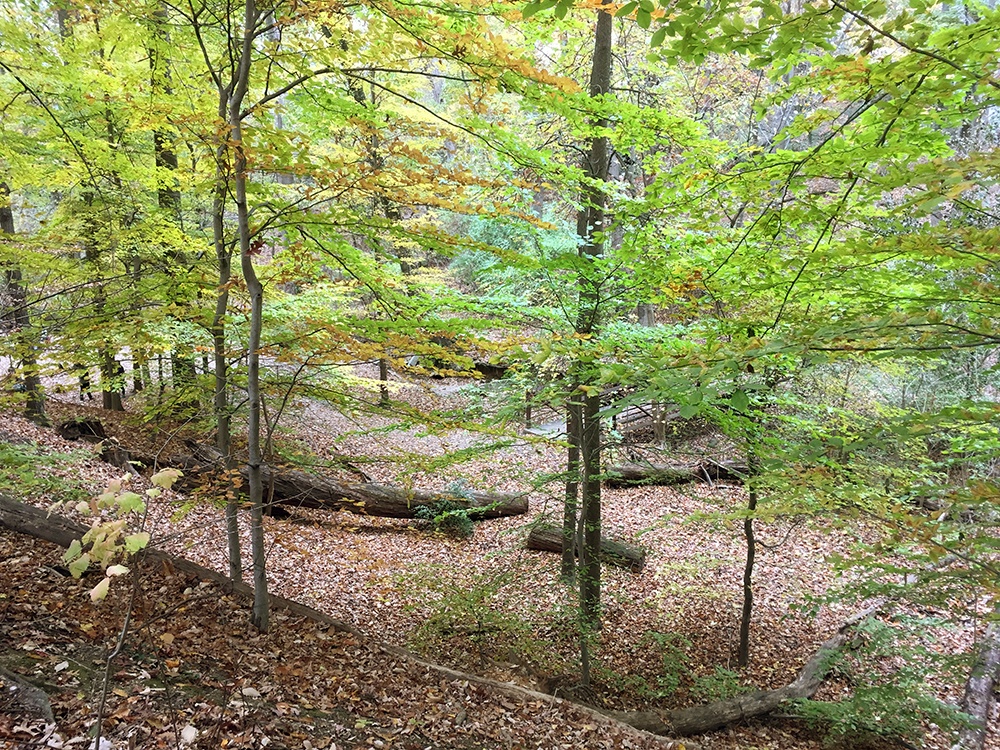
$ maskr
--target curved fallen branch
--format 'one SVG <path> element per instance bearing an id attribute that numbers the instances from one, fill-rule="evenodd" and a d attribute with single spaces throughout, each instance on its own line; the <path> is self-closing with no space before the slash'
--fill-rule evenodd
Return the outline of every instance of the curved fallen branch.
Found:
<path id="1" fill-rule="evenodd" d="M 830 656 L 846 645 L 850 640 L 849 630 L 878 610 L 883 605 L 876 605 L 854 615 L 843 623 L 836 634 L 821 644 L 815 654 L 809 659 L 793 682 L 781 688 L 756 692 L 709 704 L 671 711 L 617 712 L 607 712 L 610 717 L 643 730 L 657 734 L 684 736 L 703 733 L 739 721 L 769 713 L 788 701 L 810 698 L 822 684 L 826 671 L 824 667 Z"/>

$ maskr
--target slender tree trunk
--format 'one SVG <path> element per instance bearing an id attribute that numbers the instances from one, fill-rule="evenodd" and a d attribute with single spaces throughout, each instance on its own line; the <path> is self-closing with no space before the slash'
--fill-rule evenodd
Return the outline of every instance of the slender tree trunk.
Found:
<path id="1" fill-rule="evenodd" d="M 225 183 L 223 167 L 226 156 L 224 145 L 219 147 L 216 190 L 213 206 L 213 229 L 218 270 L 218 288 L 215 312 L 212 325 L 215 387 L 213 403 L 217 429 L 216 447 L 224 459 L 227 477 L 227 494 L 225 510 L 230 577 L 236 581 L 242 581 L 242 561 L 238 521 L 239 506 L 236 489 L 236 464 L 232 457 L 231 438 L 231 415 L 229 401 L 228 362 L 225 331 L 232 266 L 231 250 L 224 237 Z"/>
<path id="2" fill-rule="evenodd" d="M 242 138 L 242 104 L 247 92 L 251 62 L 253 33 L 259 20 L 255 0 L 247 0 L 239 64 L 229 105 L 230 138 L 234 156 L 234 178 L 242 270 L 251 301 L 251 314 L 248 347 L 248 394 L 249 408 L 248 441 L 249 500 L 251 507 L 251 533 L 253 576 L 255 595 L 253 611 L 253 624 L 262 632 L 267 632 L 269 625 L 269 607 L 263 527 L 263 488 L 261 472 L 261 419 L 259 353 L 262 319 L 263 289 L 253 265 L 246 183 L 246 155 Z"/>
<path id="3" fill-rule="evenodd" d="M 565 487 L 565 499 L 562 534 L 561 578 L 568 584 L 574 583 L 577 577 L 576 558 L 579 542 L 577 531 L 580 475 L 579 458 L 579 448 L 581 440 L 581 425 L 582 405 L 574 395 L 567 401 L 566 412 L 568 452 L 567 457 L 567 475 Z"/>
<path id="4" fill-rule="evenodd" d="M 752 577 L 754 568 L 756 548 L 755 536 L 752 515 L 757 508 L 758 496 L 755 484 L 751 481 L 749 490 L 748 515 L 744 522 L 744 528 L 747 547 L 747 552 L 743 578 L 743 604 L 739 635 L 738 657 L 737 661 L 740 667 L 746 667 L 749 661 L 750 626 L 753 606 L 753 598 Z"/>
<path id="5" fill-rule="evenodd" d="M 48 427 L 50 423 L 45 413 L 45 399 L 39 375 L 35 347 L 38 343 L 36 335 L 32 331 L 30 323 L 30 315 L 27 303 L 27 292 L 22 282 L 22 274 L 18 267 L 9 267 L 4 270 L 8 293 L 11 299 L 10 321 L 17 332 L 16 338 L 21 364 L 21 384 L 26 394 L 25 417 L 36 424 Z M 0 235 L 14 235 L 16 230 L 10 199 L 9 186 L 4 182 L 0 182 Z"/>
<path id="6" fill-rule="evenodd" d="M 757 447 L 761 436 L 761 426 L 755 415 L 751 419 L 746 431 L 747 455 L 747 471 L 746 484 L 749 494 L 746 518 L 744 524 L 747 552 L 743 580 L 743 603 L 740 627 L 737 659 L 739 668 L 746 667 L 749 662 L 750 638 L 750 625 L 752 617 L 753 601 L 752 579 L 755 561 L 756 545 L 754 526 L 754 515 L 757 508 L 759 496 L 757 484 L 755 478 L 759 471 L 759 463 Z"/>
<path id="7" fill-rule="evenodd" d="M 379 368 L 380 390 L 380 406 L 384 407 L 388 407 L 390 402 L 388 384 L 388 363 L 385 357 L 379 359 L 378 364 Z"/>
<path id="8" fill-rule="evenodd" d="M 600 630 L 601 574 L 600 549 L 601 545 L 601 494 L 600 469 L 601 442 L 600 401 L 599 392 L 586 395 L 584 400 L 580 452 L 580 460 L 583 476 L 581 517 L 582 529 L 582 542 L 580 556 L 580 592 L 583 621 L 589 627 Z"/>

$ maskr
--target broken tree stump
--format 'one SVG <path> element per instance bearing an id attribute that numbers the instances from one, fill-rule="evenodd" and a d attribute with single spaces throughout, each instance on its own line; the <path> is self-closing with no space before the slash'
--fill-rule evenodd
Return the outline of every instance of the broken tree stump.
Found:
<path id="1" fill-rule="evenodd" d="M 600 550 L 600 559 L 604 563 L 626 568 L 636 573 L 641 572 L 646 558 L 646 552 L 639 547 L 602 536 Z M 546 551 L 560 553 L 562 549 L 562 529 L 554 526 L 537 526 L 532 528 L 526 541 L 526 548 L 531 550 Z"/>
<path id="2" fill-rule="evenodd" d="M 431 507 L 443 501 L 450 501 L 470 510 L 475 518 L 493 518 L 525 514 L 528 509 L 527 494 L 471 492 L 465 497 L 446 491 L 411 490 L 375 483 L 349 483 L 293 469 L 275 468 L 265 464 L 261 468 L 266 493 L 273 491 L 273 503 L 305 508 L 345 511 L 357 514 L 396 518 L 415 518 L 420 507 Z M 174 461 L 184 466 L 186 471 L 204 471 L 223 467 L 222 456 L 213 448 L 189 440 L 187 444 L 194 454 L 194 458 L 175 457 Z M 239 469 L 245 487 L 249 476 L 249 468 L 242 464 Z"/>
<path id="3" fill-rule="evenodd" d="M 605 482 L 612 488 L 647 484 L 666 485 L 682 484 L 697 481 L 735 481 L 742 482 L 749 473 L 748 465 L 731 462 L 718 462 L 710 460 L 705 460 L 700 462 L 688 464 L 672 464 L 630 463 L 606 467 L 605 474 L 609 475 Z"/>
<path id="4" fill-rule="evenodd" d="M 73 441 L 81 439 L 85 441 L 95 443 L 105 440 L 108 436 L 102 423 L 95 419 L 70 419 L 62 422 L 55 427 L 56 433 L 65 440 Z"/>

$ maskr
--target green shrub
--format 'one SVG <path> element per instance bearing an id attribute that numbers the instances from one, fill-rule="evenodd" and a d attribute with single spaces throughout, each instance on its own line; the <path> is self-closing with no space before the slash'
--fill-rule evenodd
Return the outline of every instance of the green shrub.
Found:
<path id="1" fill-rule="evenodd" d="M 692 692 L 707 703 L 726 700 L 740 694 L 752 691 L 753 687 L 742 684 L 742 676 L 738 673 L 716 664 L 712 674 L 695 678 Z"/>
<path id="2" fill-rule="evenodd" d="M 463 480 L 459 480 L 448 486 L 447 493 L 452 497 L 445 497 L 435 502 L 417 508 L 415 518 L 432 531 L 460 538 L 466 538 L 472 535 L 474 528 L 474 521 L 477 516 L 481 516 L 484 508 L 472 507 L 465 503 L 473 498 L 472 492 Z"/>
<path id="3" fill-rule="evenodd" d="M 466 571 L 457 571 L 447 566 L 429 566 L 401 579 L 408 591 L 415 592 L 415 603 L 408 608 L 431 611 L 410 641 L 418 651 L 428 652 L 446 645 L 467 644 L 468 653 L 477 657 L 480 668 L 486 668 L 488 659 L 536 665 L 547 660 L 548 645 L 534 635 L 534 628 L 517 609 L 523 602 L 523 574 L 513 569 L 470 574 Z"/>
<path id="4" fill-rule="evenodd" d="M 470 515 L 471 509 L 452 499 L 443 499 L 430 504 L 419 507 L 415 513 L 415 518 L 422 522 L 433 531 L 460 538 L 467 538 L 473 534 L 473 519 Z"/>
<path id="5" fill-rule="evenodd" d="M 964 716 L 956 707 L 941 700 L 933 693 L 930 683 L 939 681 L 942 670 L 942 656 L 905 636 L 912 635 L 905 627 L 897 629 L 871 617 L 857 627 L 861 646 L 853 651 L 842 650 L 831 656 L 826 665 L 831 672 L 845 680 L 850 687 L 850 697 L 835 703 L 806 700 L 798 702 L 798 712 L 826 729 L 828 745 L 855 743 L 878 738 L 897 738 L 919 745 L 926 726 L 932 724 L 947 732 L 963 725 Z"/>
<path id="6" fill-rule="evenodd" d="M 0 492 L 19 500 L 30 501 L 42 497 L 61 502 L 75 502 L 89 498 L 92 493 L 69 478 L 77 475 L 69 469 L 91 455 L 86 449 L 67 453 L 47 453 L 36 444 L 16 444 L 0 442 Z"/>

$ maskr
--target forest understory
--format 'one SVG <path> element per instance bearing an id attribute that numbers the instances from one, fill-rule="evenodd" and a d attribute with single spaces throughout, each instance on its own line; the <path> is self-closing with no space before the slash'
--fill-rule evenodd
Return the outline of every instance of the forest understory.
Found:
<path id="1" fill-rule="evenodd" d="M 436 748 L 680 747 L 559 700 L 536 695 L 530 700 L 422 666 L 392 649 L 400 647 L 443 667 L 591 705 L 597 711 L 665 710 L 719 700 L 749 689 L 772 689 L 788 684 L 838 624 L 871 602 L 844 602 L 812 616 L 797 608 L 835 583 L 826 558 L 849 553 L 854 539 L 867 533 L 861 524 L 848 533 L 828 519 L 759 522 L 750 666 L 740 671 L 736 664 L 744 554 L 742 524 L 719 516 L 746 506 L 745 491 L 722 482 L 604 490 L 604 534 L 642 546 L 648 555 L 641 573 L 604 565 L 604 626 L 594 645 L 595 679 L 589 690 L 579 690 L 573 595 L 559 581 L 559 556 L 523 548 L 531 524 L 561 514 L 559 483 L 531 490 L 528 515 L 478 521 L 468 539 L 431 531 L 424 522 L 301 509 L 284 519 L 265 518 L 270 590 L 345 623 L 353 633 L 277 610 L 270 634 L 258 636 L 249 624 L 249 604 L 221 588 L 160 566 L 144 569 L 135 586 L 118 581 L 106 602 L 92 605 L 86 592 L 95 583 L 61 576 L 61 549 L 5 530 L 0 535 L 1 640 L 6 644 L 0 666 L 26 677 L 50 694 L 61 745 L 8 701 L 0 706 L 0 747 L 75 746 L 95 721 L 106 654 L 115 647 L 130 602 L 134 613 L 122 651 L 111 662 L 102 729 L 114 747 Z M 434 433 L 394 428 L 391 416 L 356 421 L 317 401 L 302 402 L 278 442 L 307 450 L 320 460 L 344 455 L 375 482 L 438 491 L 463 481 L 471 489 L 524 493 L 529 478 L 560 472 L 565 452 L 554 442 L 511 427 L 512 439 L 493 450 L 475 449 L 498 441 L 495 435 L 457 430 Z M 223 512 L 210 501 L 170 491 L 150 504 L 146 527 L 155 546 L 217 571 L 228 571 Z M 825 727 L 795 718 L 792 708 L 783 717 L 748 720 L 680 742 L 708 748 L 824 748 Z M 183 452 L 182 438 L 200 436 L 142 425 L 134 413 L 114 414 L 66 397 L 48 402 L 52 421 L 94 417 L 133 455 L 168 457 Z M 21 477 L 35 507 L 63 501 L 71 484 L 96 495 L 122 471 L 94 457 L 78 462 L 40 462 Z M 464 409 L 480 397 L 468 380 L 461 389 L 428 380 L 396 384 L 392 397 L 422 409 Z M 3 414 L 2 442 L 33 442 L 41 455 L 89 450 L 9 413 Z M 970 649 L 978 622 L 927 633 L 936 650 L 957 654 Z M 872 740 L 870 747 L 949 747 L 948 739 L 930 726 L 924 741 Z M 834 675 L 826 681 L 815 698 L 835 702 L 851 693 L 850 677 Z M 675 457 L 714 449 L 710 435 L 674 447 Z M 939 697 L 957 701 L 961 684 L 935 685 Z M 995 710 L 987 749 L 1000 748 Z M 242 519 L 243 548 L 249 557 L 249 517 Z M 58 512 L 80 520 L 70 501 Z M 462 450 L 462 464 L 438 460 Z M 340 478 L 361 481 L 346 468 Z"/>

